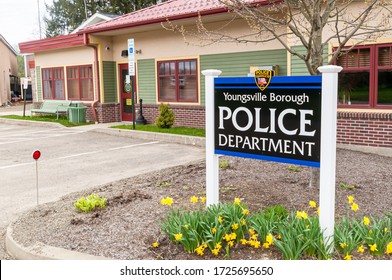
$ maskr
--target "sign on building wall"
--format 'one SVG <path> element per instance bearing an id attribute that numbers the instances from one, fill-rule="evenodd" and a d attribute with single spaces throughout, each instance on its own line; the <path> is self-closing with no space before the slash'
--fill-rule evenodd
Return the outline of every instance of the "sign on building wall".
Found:
<path id="1" fill-rule="evenodd" d="M 215 153 L 225 155 L 273 161 L 316 167 L 320 167 L 320 140 L 321 118 L 321 76 L 291 77 L 272 77 L 266 73 L 256 73 L 256 77 L 245 77 L 231 78 L 223 77 L 214 79 L 215 100 L 214 104 L 215 132 Z"/>

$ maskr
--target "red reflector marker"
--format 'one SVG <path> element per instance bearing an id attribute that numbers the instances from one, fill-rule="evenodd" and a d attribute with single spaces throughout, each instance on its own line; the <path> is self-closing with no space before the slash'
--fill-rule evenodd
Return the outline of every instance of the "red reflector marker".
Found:
<path id="1" fill-rule="evenodd" d="M 38 160 L 40 158 L 41 154 L 42 153 L 38 150 L 35 150 L 32 155 L 35 160 Z"/>

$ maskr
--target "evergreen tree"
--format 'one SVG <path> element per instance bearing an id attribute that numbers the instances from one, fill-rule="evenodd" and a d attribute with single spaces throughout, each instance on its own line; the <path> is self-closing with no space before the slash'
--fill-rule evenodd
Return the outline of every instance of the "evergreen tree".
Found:
<path id="1" fill-rule="evenodd" d="M 164 2 L 166 1 L 150 0 L 73 0 L 54 0 L 52 5 L 46 5 L 48 16 L 43 19 L 46 25 L 46 31 L 45 33 L 46 37 L 51 37 L 68 34 L 76 28 L 89 17 L 97 12 L 121 15 L 157 4 L 159 2 Z"/>

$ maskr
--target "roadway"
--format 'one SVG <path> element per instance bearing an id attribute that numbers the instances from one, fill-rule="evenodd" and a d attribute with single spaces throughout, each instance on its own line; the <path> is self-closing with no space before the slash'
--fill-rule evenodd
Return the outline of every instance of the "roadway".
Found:
<path id="1" fill-rule="evenodd" d="M 38 199 L 40 204 L 56 200 L 68 193 L 79 191 L 113 181 L 164 168 L 188 163 L 205 157 L 204 149 L 199 147 L 123 137 L 94 132 L 95 125 L 74 128 L 16 125 L 8 123 L 0 123 L 0 228 L 5 226 L 18 217 L 19 214 L 37 205 L 36 171 L 38 170 Z M 42 155 L 37 163 L 31 156 L 34 150 L 40 150 Z"/>

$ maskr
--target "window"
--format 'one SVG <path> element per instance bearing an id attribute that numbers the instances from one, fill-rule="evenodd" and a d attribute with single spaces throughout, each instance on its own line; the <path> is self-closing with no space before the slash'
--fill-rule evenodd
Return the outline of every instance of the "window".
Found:
<path id="1" fill-rule="evenodd" d="M 342 66 L 343 70 L 339 76 L 339 88 L 338 101 L 341 106 L 371 107 L 374 108 L 379 107 L 392 106 L 392 44 L 387 45 L 378 45 L 362 46 L 354 48 L 341 55 L 337 60 L 336 64 Z"/>
<path id="2" fill-rule="evenodd" d="M 64 86 L 64 69 L 62 68 L 48 68 L 46 69 L 42 69 L 43 94 L 43 98 L 46 99 L 61 99 L 59 100 L 65 99 Z"/>
<path id="3" fill-rule="evenodd" d="M 158 62 L 157 66 L 158 68 L 158 101 L 175 102 L 198 102 L 198 89 L 197 60 L 179 60 L 177 61 L 170 61 Z"/>
<path id="4" fill-rule="evenodd" d="M 93 100 L 93 82 L 92 65 L 86 66 L 77 66 L 67 67 L 67 82 L 68 98 L 72 100 Z"/>

